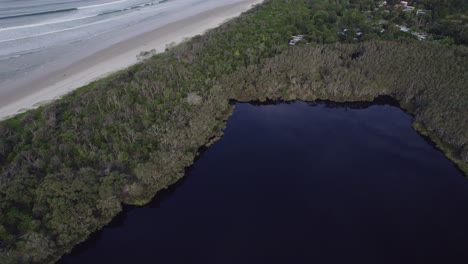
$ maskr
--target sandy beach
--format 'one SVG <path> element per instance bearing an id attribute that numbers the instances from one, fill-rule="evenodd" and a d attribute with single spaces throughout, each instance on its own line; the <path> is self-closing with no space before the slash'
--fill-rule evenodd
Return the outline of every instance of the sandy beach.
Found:
<path id="1" fill-rule="evenodd" d="M 218 6 L 211 6 L 207 9 L 193 14 L 181 11 L 179 16 L 167 19 L 167 24 L 146 25 L 138 31 L 128 29 L 128 39 L 117 38 L 117 43 L 112 38 L 97 40 L 103 42 L 114 42 L 99 50 L 94 53 L 93 42 L 85 43 L 78 49 L 71 53 L 60 60 L 50 62 L 39 68 L 26 74 L 20 78 L 9 80 L 0 84 L 0 119 L 5 119 L 27 110 L 57 99 L 73 90 L 112 73 L 130 66 L 138 62 L 137 56 L 140 52 L 155 49 L 157 53 L 164 51 L 167 46 L 172 43 L 179 43 L 186 39 L 203 33 L 239 15 L 253 6 L 262 2 L 262 0 L 240 0 L 236 1 L 227 1 L 223 4 Z"/>

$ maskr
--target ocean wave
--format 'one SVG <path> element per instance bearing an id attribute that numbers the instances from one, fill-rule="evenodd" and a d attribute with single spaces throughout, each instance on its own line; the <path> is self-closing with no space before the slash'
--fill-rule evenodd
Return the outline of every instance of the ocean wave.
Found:
<path id="1" fill-rule="evenodd" d="M 50 14 L 61 13 L 69 12 L 78 10 L 78 8 L 68 8 L 64 9 L 52 10 L 47 11 L 32 13 L 28 13 L 15 15 L 7 16 L 0 17 L 0 20 L 7 19 L 17 18 L 24 17 L 33 16 Z"/>
<path id="2" fill-rule="evenodd" d="M 21 40 L 31 38 L 38 37 L 51 34 L 63 32 L 76 29 L 82 28 L 93 25 L 100 24 L 115 20 L 116 20 L 120 19 L 117 17 L 112 18 L 95 22 L 83 25 L 68 28 L 52 31 L 46 32 L 38 34 L 25 36 L 23 37 L 15 38 L 11 39 L 1 40 L 0 43 L 4 43 L 7 42 Z"/>
<path id="3" fill-rule="evenodd" d="M 0 26 L 0 32 L 4 31 L 22 29 L 34 27 L 51 25 L 70 22 L 91 18 L 106 15 L 117 13 L 134 9 L 146 7 L 165 2 L 166 1 L 160 1 L 158 2 L 148 2 L 136 5 L 121 9 L 113 10 L 106 11 L 91 15 L 60 20 L 56 20 L 39 23 L 25 25 L 8 27 L 2 28 Z M 51 11 L 35 13 L 4 17 L 2 18 L 8 18 L 39 15 L 55 13 L 63 12 L 76 11 L 82 9 L 104 6 L 127 1 L 129 0 L 121 0 L 115 2 L 97 5 L 88 6 L 76 8 L 66 9 Z"/>
<path id="4" fill-rule="evenodd" d="M 109 14 L 114 13 L 125 11 L 126 11 L 139 8 L 150 6 L 157 4 L 157 3 L 154 2 L 146 2 L 148 3 L 144 3 L 132 6 L 125 8 L 122 9 L 109 11 L 100 13 L 100 15 L 105 15 Z M 157 2 L 160 3 L 162 2 Z"/>
<path id="5" fill-rule="evenodd" d="M 104 6 L 112 5 L 120 3 L 130 1 L 128 0 L 120 0 L 112 2 L 101 4 L 92 5 L 79 7 L 76 7 L 60 9 L 44 11 L 32 13 L 27 13 L 19 14 L 4 16 L 0 16 L 0 20 L 24 17 L 43 15 L 71 12 L 74 11 L 90 9 L 96 8 Z M 128 10 L 140 7 L 148 6 L 161 3 L 167 2 L 169 0 L 161 0 L 157 2 L 157 3 L 153 1 L 136 5 L 130 7 L 117 10 L 113 11 L 108 11 L 111 12 L 115 12 Z"/>
<path id="6" fill-rule="evenodd" d="M 18 26 L 8 27 L 4 28 L 0 28 L 0 32 L 10 30 L 22 29 L 27 28 L 33 27 L 50 25 L 63 23 L 76 21 L 89 18 L 100 16 L 102 14 L 96 14 L 98 15 L 93 15 L 81 17 L 74 18 L 63 20 L 59 20 L 46 22 L 33 24 Z"/>
<path id="7" fill-rule="evenodd" d="M 4 61 L 16 58 L 18 58 L 24 55 L 25 54 L 16 54 L 12 55 L 0 56 L 0 61 Z"/>
<path id="8" fill-rule="evenodd" d="M 118 0 L 120 1 L 116 1 L 108 3 L 92 5 L 80 7 L 76 8 L 79 10 L 83 9 L 87 9 L 99 7 L 110 5 L 116 4 L 119 3 L 129 1 L 127 0 Z"/>

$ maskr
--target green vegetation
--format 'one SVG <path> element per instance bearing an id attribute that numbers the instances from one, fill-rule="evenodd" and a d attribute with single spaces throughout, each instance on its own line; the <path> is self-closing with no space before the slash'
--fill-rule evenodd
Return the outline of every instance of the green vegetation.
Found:
<path id="1" fill-rule="evenodd" d="M 299 99 L 303 100 L 328 99 L 338 101 L 353 101 L 372 100 L 379 95 L 389 95 L 398 100 L 403 108 L 415 115 L 415 128 L 435 141 L 442 150 L 467 173 L 468 105 L 468 47 L 453 45 L 448 47 L 436 42 L 397 37 L 399 33 L 373 34 L 372 19 L 356 6 L 363 1 L 329 0 L 271 0 L 225 25 L 168 50 L 126 70 L 77 90 L 59 101 L 0 123 L 0 263 L 45 263 L 52 262 L 107 223 L 121 210 L 121 203 L 140 205 L 149 201 L 155 193 L 180 179 L 197 154 L 199 148 L 220 136 L 233 107 L 228 100 Z M 358 39 L 342 37 L 343 28 L 359 28 L 363 33 Z M 296 48 L 288 46 L 291 35 L 306 35 Z"/>
<path id="2" fill-rule="evenodd" d="M 318 99 L 325 99 L 339 102 L 354 101 L 370 101 L 379 96 L 388 95 L 398 100 L 402 108 L 414 115 L 414 127 L 423 134 L 428 136 L 467 174 L 468 150 L 467 142 L 468 136 L 468 126 L 466 118 L 468 114 L 468 91 L 467 87 L 468 73 L 468 65 L 465 63 L 468 57 L 468 48 L 463 46 L 444 48 L 438 45 L 416 41 L 393 42 L 371 41 L 358 44 L 340 44 L 314 47 L 306 46 L 291 49 L 273 58 L 266 60 L 261 64 L 249 66 L 221 79 L 219 86 L 229 88 L 237 92 L 232 97 L 242 101 L 275 99 L 284 100 L 297 99 L 311 101 Z"/>
<path id="3" fill-rule="evenodd" d="M 437 42 L 444 45 L 468 45 L 468 2 L 464 0 L 447 1 L 435 0 L 407 0 L 408 6 L 406 7 L 401 5 L 401 0 L 376 1 L 372 0 L 351 0 L 350 3 L 353 8 L 344 12 L 342 21 L 341 30 L 348 30 L 345 32 L 341 31 L 340 37 L 342 41 L 352 42 L 373 39 L 391 40 L 408 38 L 425 40 L 433 42 Z"/>

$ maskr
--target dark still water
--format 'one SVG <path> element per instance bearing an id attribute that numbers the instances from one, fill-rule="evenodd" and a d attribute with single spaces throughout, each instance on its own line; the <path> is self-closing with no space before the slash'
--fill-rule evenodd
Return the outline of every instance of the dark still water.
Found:
<path id="1" fill-rule="evenodd" d="M 72 255 L 63 258 L 60 263 L 184 263 L 240 264 L 253 263 L 314 263 L 405 264 L 428 263 L 447 264 L 468 263 L 468 180 L 442 155 L 411 128 L 411 117 L 394 106 L 376 105 L 361 109 L 316 103 L 295 102 L 290 104 L 262 105 L 238 104 L 225 131 L 225 136 L 204 153 L 182 181 L 158 197 L 149 206 L 129 209 L 90 240 L 73 251 Z"/>

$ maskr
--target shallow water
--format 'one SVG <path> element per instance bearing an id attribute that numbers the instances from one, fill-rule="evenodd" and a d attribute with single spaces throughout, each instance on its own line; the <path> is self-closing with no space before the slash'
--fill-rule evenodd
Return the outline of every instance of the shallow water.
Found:
<path id="1" fill-rule="evenodd" d="M 151 204 L 140 208 L 129 208 L 112 223 L 59 262 L 63 263 L 284 263 L 412 263 L 468 263 L 468 180 L 437 150 L 411 128 L 411 117 L 396 107 L 385 105 L 362 106 L 358 104 L 345 106 L 320 103 L 295 102 L 269 105 L 238 104 L 222 138 L 200 156 L 182 181 L 157 196 Z"/>
<path id="2" fill-rule="evenodd" d="M 46 0 L 8 1 L 4 3 L 0 0 L 0 59 L 4 60 L 21 56 L 50 47 L 74 42 L 117 29 L 128 24 L 138 23 L 145 18 L 156 15 L 157 10 L 161 9 L 160 0 L 103 0 L 93 1 L 89 0 L 71 1 Z"/>
<path id="3" fill-rule="evenodd" d="M 82 58 L 83 54 L 89 56 L 112 45 L 175 21 L 221 6 L 239 2 L 239 0 L 21 0 L 0 0 L 0 83 L 20 79 L 34 70 L 51 65 L 51 62 L 72 60 L 76 61 Z"/>

